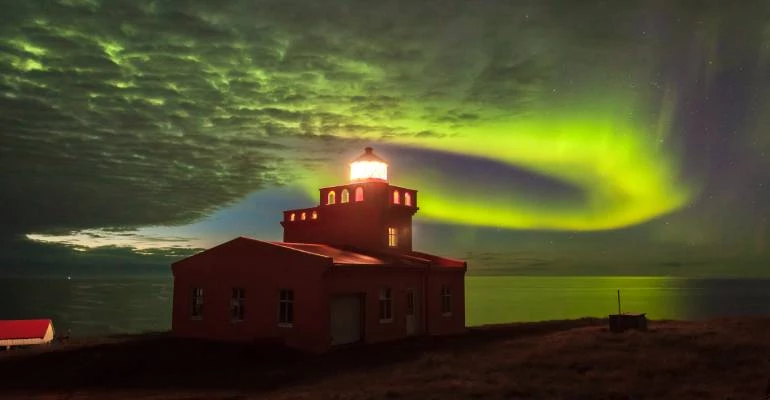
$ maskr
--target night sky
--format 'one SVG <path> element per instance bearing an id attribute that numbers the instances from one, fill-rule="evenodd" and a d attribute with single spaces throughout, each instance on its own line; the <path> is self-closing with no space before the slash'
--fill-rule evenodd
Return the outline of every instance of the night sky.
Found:
<path id="1" fill-rule="evenodd" d="M 420 210 L 415 223 L 415 247 L 468 260 L 473 274 L 628 275 L 770 276 L 770 5 L 762 0 L 712 1 L 302 0 L 0 0 L 0 275 L 166 271 L 171 261 L 239 235 L 281 240 L 280 210 L 317 204 L 317 188 L 346 182 L 348 163 L 368 145 L 389 162 L 391 183 L 419 189 Z"/>

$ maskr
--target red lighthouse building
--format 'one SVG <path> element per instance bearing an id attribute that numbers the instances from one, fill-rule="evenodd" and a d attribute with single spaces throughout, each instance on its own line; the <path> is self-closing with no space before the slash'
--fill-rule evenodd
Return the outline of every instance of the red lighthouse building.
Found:
<path id="1" fill-rule="evenodd" d="M 414 335 L 437 335 L 459 333 L 465 329 L 464 290 L 465 262 L 412 250 L 412 217 L 418 210 L 417 190 L 390 185 L 387 176 L 387 163 L 366 147 L 365 153 L 350 164 L 350 180 L 347 184 L 321 188 L 319 205 L 311 208 L 283 211 L 284 241 L 271 242 L 239 237 L 172 264 L 174 286 L 172 332 L 179 337 L 234 341 L 279 341 L 289 346 L 312 351 L 324 351 L 335 345 L 382 342 Z"/>

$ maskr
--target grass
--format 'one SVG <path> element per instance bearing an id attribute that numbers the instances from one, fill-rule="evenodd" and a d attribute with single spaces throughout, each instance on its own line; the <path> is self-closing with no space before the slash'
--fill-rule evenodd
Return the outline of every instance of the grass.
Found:
<path id="1" fill-rule="evenodd" d="M 391 343 L 347 348 L 317 357 L 272 347 L 249 346 L 174 339 L 165 334 L 147 334 L 0 353 L 0 398 L 103 399 L 338 399 L 656 399 L 763 399 L 770 375 L 770 339 L 770 318 L 726 318 L 695 322 L 652 321 L 648 332 L 609 333 L 604 320 L 592 319 L 515 324 L 472 328 L 466 334 L 440 338 L 418 338 Z"/>

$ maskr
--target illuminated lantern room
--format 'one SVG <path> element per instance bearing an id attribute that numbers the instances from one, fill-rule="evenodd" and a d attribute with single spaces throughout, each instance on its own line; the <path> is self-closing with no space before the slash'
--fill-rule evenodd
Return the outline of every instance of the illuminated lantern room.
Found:
<path id="1" fill-rule="evenodd" d="M 359 157 L 350 164 L 350 182 L 375 181 L 382 181 L 387 182 L 387 170 L 388 166 L 386 161 L 375 155 L 371 147 L 365 147 L 365 153 Z"/>
<path id="2" fill-rule="evenodd" d="M 364 249 L 411 251 L 412 245 L 412 217 L 418 211 L 417 190 L 404 187 L 391 185 L 388 179 L 388 163 L 374 153 L 372 147 L 366 147 L 364 153 L 350 162 L 350 181 L 340 185 L 319 188 L 318 206 L 309 208 L 286 210 L 281 224 L 284 228 L 284 242 L 293 243 L 321 243 L 327 245 L 354 247 Z"/>

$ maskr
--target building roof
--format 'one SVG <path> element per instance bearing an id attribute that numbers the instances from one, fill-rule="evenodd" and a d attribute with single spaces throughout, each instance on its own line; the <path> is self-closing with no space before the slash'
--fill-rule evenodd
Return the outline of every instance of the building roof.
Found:
<path id="1" fill-rule="evenodd" d="M 448 267 L 465 267 L 465 262 L 420 252 L 375 252 L 363 249 L 338 247 L 323 244 L 307 243 L 267 242 L 272 244 L 292 249 L 332 258 L 335 265 L 392 265 L 396 264 L 414 266 L 423 266 L 434 265 Z"/>
<path id="2" fill-rule="evenodd" d="M 0 340 L 24 339 L 39 338 L 44 338 L 49 327 L 53 322 L 49 319 L 35 319 L 33 320 L 0 320 Z"/>
<path id="3" fill-rule="evenodd" d="M 332 258 L 335 264 L 363 264 L 380 265 L 389 263 L 381 258 L 375 257 L 357 252 L 334 247 L 327 245 L 319 244 L 276 242 L 269 242 L 269 243 L 280 246 L 328 257 Z"/>
<path id="4" fill-rule="evenodd" d="M 364 153 L 353 161 L 354 163 L 363 161 L 370 162 L 379 162 L 387 164 L 387 162 L 383 159 L 374 154 L 373 151 L 372 147 L 367 147 L 364 149 Z"/>
<path id="5" fill-rule="evenodd" d="M 334 265 L 347 266 L 359 265 L 380 266 L 386 265 L 424 267 L 431 266 L 464 268 L 467 264 L 462 261 L 414 251 L 376 251 L 346 246 L 337 246 L 315 243 L 297 243 L 273 241 L 264 241 L 248 237 L 240 236 L 222 244 L 173 263 L 175 265 L 216 249 L 239 243 L 249 246 L 267 245 L 280 247 L 288 251 L 298 252 L 331 259 Z"/>

